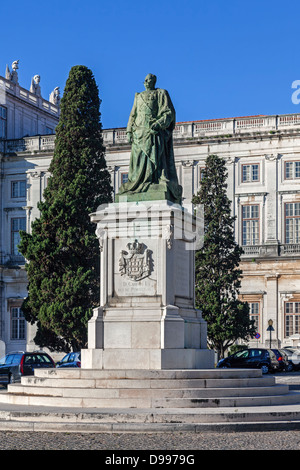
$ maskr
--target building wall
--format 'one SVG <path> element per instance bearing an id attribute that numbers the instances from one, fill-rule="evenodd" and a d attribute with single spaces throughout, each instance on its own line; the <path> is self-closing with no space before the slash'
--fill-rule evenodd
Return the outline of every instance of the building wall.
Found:
<path id="1" fill-rule="evenodd" d="M 34 329 L 24 321 L 20 308 L 24 299 L 27 295 L 27 278 L 25 268 L 25 261 L 18 251 L 19 229 L 30 230 L 31 221 L 38 215 L 37 202 L 41 199 L 46 180 L 46 175 L 53 153 L 54 131 L 59 119 L 59 107 L 45 100 L 39 95 L 30 92 L 11 80 L 0 77 L 0 210 L 0 337 L 6 346 L 6 351 L 25 350 L 27 345 L 27 337 L 30 348 L 36 348 L 31 339 L 34 335 Z"/>
<path id="2" fill-rule="evenodd" d="M 53 104 L 39 96 L 27 90 L 19 85 L 7 79 L 0 77 L 0 106 L 6 109 L 6 118 L 7 122 L 5 139 L 19 139 L 26 136 L 53 134 L 58 121 L 59 113 L 59 107 Z"/>

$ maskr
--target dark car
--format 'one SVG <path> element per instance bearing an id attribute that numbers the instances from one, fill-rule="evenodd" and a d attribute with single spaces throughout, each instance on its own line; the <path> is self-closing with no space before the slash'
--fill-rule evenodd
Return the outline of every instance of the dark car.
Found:
<path id="1" fill-rule="evenodd" d="M 282 349 L 272 349 L 273 353 L 274 352 L 279 363 L 279 370 L 281 371 L 285 371 L 290 372 L 292 369 L 293 371 L 293 365 L 291 361 L 290 361 L 287 353 Z"/>
<path id="2" fill-rule="evenodd" d="M 0 384 L 6 384 L 20 382 L 22 376 L 34 375 L 34 370 L 42 368 L 55 368 L 55 364 L 53 360 L 47 353 L 38 351 L 40 352 L 12 352 L 7 354 L 0 359 Z"/>
<path id="3" fill-rule="evenodd" d="M 81 367 L 81 356 L 80 352 L 71 352 L 64 356 L 61 361 L 59 361 L 56 365 L 57 368 L 68 367 Z"/>
<path id="4" fill-rule="evenodd" d="M 274 370 L 280 370 L 281 366 L 278 361 L 275 354 L 271 349 L 255 348 L 249 348 L 238 352 L 225 358 L 220 360 L 217 365 L 218 368 L 244 368 L 261 369 L 263 374 L 267 373 Z"/>

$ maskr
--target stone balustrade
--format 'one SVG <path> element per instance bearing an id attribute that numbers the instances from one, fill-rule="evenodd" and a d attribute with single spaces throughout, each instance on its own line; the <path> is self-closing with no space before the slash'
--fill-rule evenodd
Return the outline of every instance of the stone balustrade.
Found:
<path id="1" fill-rule="evenodd" d="M 226 136 L 230 137 L 235 135 L 242 134 L 260 132 L 267 132 L 274 133 L 277 131 L 296 128 L 300 128 L 300 114 L 289 114 L 285 115 L 263 116 L 257 116 L 230 118 L 210 120 L 205 120 L 189 122 L 178 122 L 173 133 L 174 140 L 180 139 L 199 138 L 218 136 Z M 111 129 L 103 130 L 104 144 L 111 145 L 127 142 L 126 128 L 119 128 L 117 129 Z"/>
<path id="2" fill-rule="evenodd" d="M 48 150 L 54 150 L 55 135 L 50 135 L 36 136 L 29 137 L 25 137 L 21 139 L 7 140 L 3 142 L 3 150 L 1 150 L 5 153 L 12 153 L 25 152 L 27 151 L 32 152 Z"/>
<path id="3" fill-rule="evenodd" d="M 291 129 L 300 129 L 300 114 L 285 114 L 287 115 L 267 116 L 260 116 L 220 119 L 177 123 L 173 133 L 174 140 L 195 138 L 198 139 L 217 136 L 234 137 L 235 135 L 260 132 L 269 132 L 270 134 Z M 54 135 L 47 136 L 41 136 L 25 137 L 21 139 L 7 140 L 5 144 L 0 142 L 0 152 L 38 151 L 43 150 L 54 150 Z M 118 128 L 114 129 L 103 129 L 103 139 L 105 145 L 115 145 L 127 143 L 126 128 Z M 50 103 L 43 100 L 43 106 L 55 106 Z M 23 90 L 29 95 L 35 96 L 25 90 Z M 12 83 L 8 85 L 14 86 Z"/>
<path id="4" fill-rule="evenodd" d="M 246 257 L 253 256 L 257 256 L 259 255 L 261 251 L 262 245 L 244 245 L 246 246 L 242 246 L 244 252 L 242 256 L 248 256 Z"/>
<path id="5" fill-rule="evenodd" d="M 247 246 L 242 246 L 243 250 L 242 258 L 260 257 L 264 257 L 269 254 L 266 249 L 267 245 L 245 245 Z M 300 244 L 294 243 L 288 244 L 281 244 L 276 247 L 272 254 L 277 255 L 291 256 L 299 255 L 300 251 Z"/>
<path id="6" fill-rule="evenodd" d="M 38 96 L 23 88 L 18 84 L 16 84 L 0 76 L 0 91 L 11 94 L 15 96 L 32 105 L 34 105 L 58 117 L 59 115 L 59 107 L 53 104 L 39 96 Z"/>
<path id="7" fill-rule="evenodd" d="M 283 254 L 291 254 L 289 255 L 299 254 L 300 252 L 300 244 L 283 244 L 285 245 L 281 245 L 280 249 L 280 253 Z"/>

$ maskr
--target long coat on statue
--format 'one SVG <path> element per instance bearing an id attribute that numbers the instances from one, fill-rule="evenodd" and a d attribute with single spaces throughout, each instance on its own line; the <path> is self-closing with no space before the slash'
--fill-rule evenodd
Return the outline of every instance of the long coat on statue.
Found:
<path id="1" fill-rule="evenodd" d="M 182 189 L 178 182 L 174 159 L 173 142 L 172 133 L 174 129 L 176 120 L 174 108 L 169 95 L 167 91 L 162 89 L 155 89 L 136 93 L 132 110 L 129 119 L 127 127 L 127 131 L 132 137 L 132 145 L 128 178 L 128 181 L 121 186 L 118 194 L 122 195 L 147 192 L 155 189 L 155 185 L 162 183 L 166 185 L 175 202 L 179 202 L 181 198 L 181 193 Z"/>

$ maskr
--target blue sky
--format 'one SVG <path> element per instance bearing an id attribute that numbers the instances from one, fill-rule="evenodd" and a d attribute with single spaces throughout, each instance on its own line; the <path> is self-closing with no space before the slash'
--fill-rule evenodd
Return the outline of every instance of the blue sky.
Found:
<path id="1" fill-rule="evenodd" d="M 6 65 L 19 58 L 19 82 L 22 87 L 29 89 L 32 75 L 40 74 L 43 97 L 47 99 L 54 87 L 60 86 L 62 92 L 71 67 L 80 64 L 85 65 L 93 71 L 102 101 L 101 109 L 103 128 L 126 127 L 135 91 L 142 91 L 144 78 L 147 73 L 155 73 L 158 78 L 157 87 L 168 89 L 176 110 L 177 121 L 183 121 L 263 114 L 299 113 L 300 106 L 292 103 L 292 82 L 300 79 L 300 30 L 299 26 L 300 10 L 300 0 L 285 2 L 274 0 L 206 0 L 147 0 L 109 0 L 41 0 L 34 2 L 15 0 L 11 2 L 0 0 L 1 35 L 0 74 L 4 76 Z"/>

